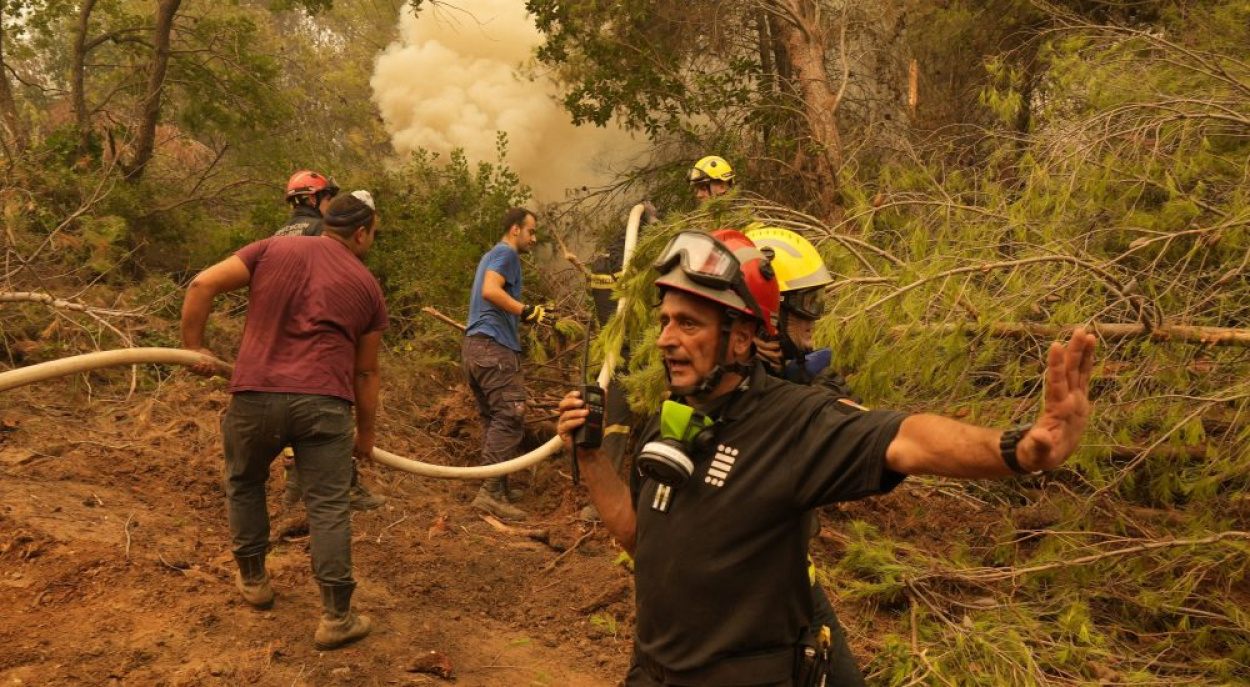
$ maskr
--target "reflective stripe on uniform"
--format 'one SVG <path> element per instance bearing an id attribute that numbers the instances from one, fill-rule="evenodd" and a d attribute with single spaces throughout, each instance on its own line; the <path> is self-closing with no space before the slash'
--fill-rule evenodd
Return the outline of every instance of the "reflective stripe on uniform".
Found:
<path id="1" fill-rule="evenodd" d="M 589 280 L 591 289 L 614 289 L 620 277 L 624 273 L 618 272 L 614 274 L 591 274 Z"/>

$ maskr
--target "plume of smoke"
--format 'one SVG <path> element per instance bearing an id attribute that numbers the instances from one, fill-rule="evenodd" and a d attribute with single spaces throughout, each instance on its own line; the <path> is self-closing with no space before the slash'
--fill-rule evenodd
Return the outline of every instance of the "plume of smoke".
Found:
<path id="1" fill-rule="evenodd" d="M 370 86 L 395 150 L 404 156 L 422 147 L 442 154 L 462 147 L 470 160 L 494 162 L 497 131 L 506 132 L 508 139 L 507 163 L 543 202 L 563 199 L 566 189 L 605 184 L 628 159 L 642 151 L 642 145 L 620 128 L 575 127 L 556 99 L 557 88 L 546 76 L 525 77 L 518 73 L 542 38 L 525 11 L 523 0 L 474 0 L 456 8 L 436 6 L 418 16 L 406 8 L 400 19 L 399 38 L 378 57 Z"/>

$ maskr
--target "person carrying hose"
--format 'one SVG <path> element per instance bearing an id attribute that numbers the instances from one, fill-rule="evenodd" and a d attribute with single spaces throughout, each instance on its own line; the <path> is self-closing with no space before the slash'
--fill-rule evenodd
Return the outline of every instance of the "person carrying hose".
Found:
<path id="1" fill-rule="evenodd" d="M 491 465 L 511 459 L 523 437 L 526 397 L 519 331 L 519 323 L 538 324 L 547 316 L 550 306 L 522 303 L 523 287 L 520 255 L 529 253 L 537 242 L 536 215 L 527 209 L 516 207 L 506 211 L 503 222 L 503 237 L 479 260 L 470 296 L 470 312 L 462 348 L 462 368 L 466 382 L 474 395 L 483 424 L 481 465 Z M 519 490 L 509 490 L 506 477 L 493 477 L 484 480 L 471 505 L 474 509 L 507 519 L 524 519 L 528 514 L 510 503 L 523 497 Z"/>
<path id="2" fill-rule="evenodd" d="M 378 235 L 379 220 L 367 192 L 336 197 L 328 206 L 323 236 L 273 237 L 252 243 L 197 275 L 188 287 L 181 314 L 182 347 L 212 356 L 203 338 L 215 296 L 248 287 L 248 307 L 243 335 L 230 383 L 231 402 L 222 421 L 227 505 L 234 557 L 238 567 L 236 585 L 246 603 L 260 610 L 272 607 L 275 597 L 265 565 L 271 527 L 265 499 L 269 466 L 284 446 L 292 446 L 302 478 L 310 531 L 312 568 L 321 590 L 323 610 L 313 641 L 319 650 L 336 649 L 370 634 L 371 620 L 352 611 L 351 601 L 356 584 L 352 574 L 349 498 L 353 456 L 367 460 L 373 452 L 380 381 L 377 355 L 388 320 L 382 289 L 362 261 Z M 195 373 L 211 377 L 215 369 L 208 361 L 189 368 Z"/>
<path id="3" fill-rule="evenodd" d="M 321 236 L 324 230 L 323 213 L 331 201 L 339 193 L 339 188 L 333 180 L 313 170 L 301 170 L 292 175 L 287 183 L 286 200 L 292 207 L 292 216 L 273 236 Z M 295 464 L 293 447 L 285 446 L 282 453 L 285 472 L 285 485 L 283 495 L 283 504 L 288 507 L 296 506 L 304 500 L 298 470 Z M 352 488 L 350 494 L 350 508 L 355 511 L 374 510 L 387 502 L 386 496 L 370 492 L 360 480 L 357 463 L 352 461 Z"/>

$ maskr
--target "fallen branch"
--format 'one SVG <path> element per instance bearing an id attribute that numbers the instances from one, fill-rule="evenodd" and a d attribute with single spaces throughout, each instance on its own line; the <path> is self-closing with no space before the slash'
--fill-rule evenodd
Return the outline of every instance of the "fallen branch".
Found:
<path id="1" fill-rule="evenodd" d="M 1200 445 L 1181 447 L 1145 446 L 1141 447 L 1135 446 L 1113 445 L 1110 449 L 1111 458 L 1117 460 L 1131 460 L 1147 453 L 1156 458 L 1161 458 L 1171 460 L 1180 460 L 1191 459 L 1200 460 L 1207 457 L 1209 448 L 1205 445 Z"/>
<path id="2" fill-rule="evenodd" d="M 1160 326 L 1163 320 L 1163 313 L 1155 302 L 1148 303 L 1138 295 L 1132 295 L 1124 284 L 1103 267 L 1075 256 L 1063 255 L 1044 255 L 998 262 L 970 265 L 949 269 L 930 276 L 919 278 L 868 304 L 853 314 L 842 317 L 842 322 L 846 322 L 861 314 L 868 312 L 925 284 L 962 274 L 985 273 L 1000 269 L 1013 268 L 1035 264 L 1053 262 L 1066 263 L 1081 267 L 1094 274 L 1119 298 L 1129 301 L 1136 309 L 1142 325 L 1151 330 Z"/>
<path id="3" fill-rule="evenodd" d="M 572 264 L 588 278 L 591 274 L 590 270 L 579 260 L 576 254 L 571 251 L 563 240 L 559 232 L 552 228 L 551 233 L 557 244 L 564 258 Z"/>
<path id="4" fill-rule="evenodd" d="M 422 312 L 435 318 L 449 325 L 457 328 L 462 331 L 466 331 L 467 326 L 445 315 L 432 306 L 427 306 L 422 308 Z"/>
<path id="5" fill-rule="evenodd" d="M 481 515 L 480 517 L 495 530 L 501 533 L 513 536 L 525 537 L 545 544 L 549 543 L 549 534 L 547 530 L 541 529 L 515 527 L 507 525 L 494 516 L 488 515 Z"/>
<path id="6" fill-rule="evenodd" d="M 588 615 L 616 602 L 626 598 L 630 590 L 630 586 L 627 581 L 623 581 L 614 587 L 607 590 L 591 601 L 578 608 L 578 612 L 585 615 Z"/>
<path id="7" fill-rule="evenodd" d="M 381 532 L 377 535 L 376 543 L 381 544 L 383 536 L 387 531 L 408 519 L 408 515 L 406 512 L 401 518 L 383 528 Z"/>
<path id="8" fill-rule="evenodd" d="M 1174 325 L 1151 327 L 1136 323 L 1091 323 L 1082 325 L 1105 341 L 1113 341 L 1142 338 L 1160 342 L 1178 342 L 1202 345 L 1216 345 L 1250 347 L 1250 329 L 1240 329 L 1217 327 Z M 891 327 L 890 334 L 892 338 L 904 338 L 919 329 L 929 333 L 951 333 L 962 331 L 972 334 L 987 334 L 994 337 L 1024 339 L 1038 338 L 1052 340 L 1069 336 L 1076 326 L 1026 323 L 1000 323 L 985 325 L 977 325 L 954 323 L 932 323 L 934 324 L 902 325 Z"/>
<path id="9" fill-rule="evenodd" d="M 595 530 L 593 529 L 586 533 L 581 537 L 571 546 L 550 563 L 543 568 L 541 572 L 548 572 L 554 569 L 560 562 L 563 559 L 575 550 L 591 536 Z"/>
<path id="10" fill-rule="evenodd" d="M 130 558 L 131 538 L 129 528 L 130 528 L 130 524 L 133 518 L 133 512 L 128 517 L 124 524 L 124 531 L 126 540 L 125 547 L 125 557 Z"/>
<path id="11" fill-rule="evenodd" d="M 139 317 L 144 315 L 143 311 L 133 310 L 129 311 L 101 308 L 54 297 L 50 294 L 34 292 L 0 292 L 0 302 L 30 302 L 41 303 L 56 308 L 113 317 Z"/>
<path id="12" fill-rule="evenodd" d="M 1250 532 L 1236 531 L 1226 531 L 1208 537 L 1192 539 L 1153 541 L 1142 544 L 1085 556 L 1063 561 L 1059 561 L 1033 566 L 1001 569 L 989 568 L 978 568 L 957 572 L 947 572 L 920 576 L 917 581 L 935 578 L 971 583 L 987 583 L 1013 579 L 1030 574 L 1064 568 L 1078 567 L 1102 560 L 1126 556 L 1166 548 L 1196 546 L 1216 543 L 1226 539 L 1240 540 L 1250 542 Z"/>

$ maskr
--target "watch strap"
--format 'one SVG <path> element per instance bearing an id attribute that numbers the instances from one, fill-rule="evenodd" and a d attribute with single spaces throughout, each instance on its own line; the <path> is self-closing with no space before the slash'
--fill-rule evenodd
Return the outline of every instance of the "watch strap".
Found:
<path id="1" fill-rule="evenodd" d="M 1041 471 L 1030 471 L 1023 468 L 1019 461 L 1017 450 L 1019 442 L 1031 428 L 1032 424 L 1018 426 L 1007 430 L 1001 436 L 999 444 L 1000 454 L 1004 462 L 1014 473 L 1023 475 L 1032 474 L 1040 474 Z"/>

